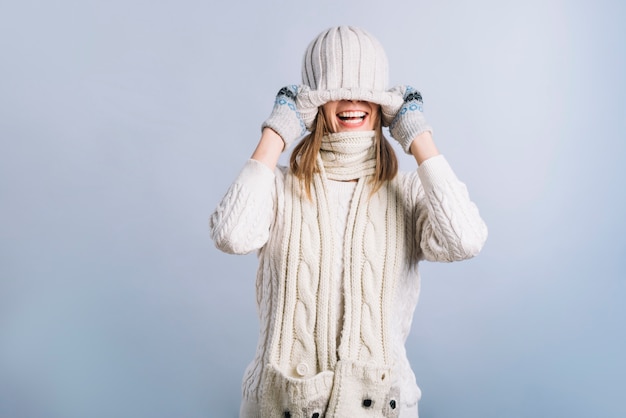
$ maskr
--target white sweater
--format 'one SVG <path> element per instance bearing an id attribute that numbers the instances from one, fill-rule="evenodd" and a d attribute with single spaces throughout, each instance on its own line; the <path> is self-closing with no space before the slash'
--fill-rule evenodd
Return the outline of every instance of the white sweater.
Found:
<path id="1" fill-rule="evenodd" d="M 406 250 L 401 276 L 397 278 L 393 307 L 388 316 L 389 335 L 391 351 L 391 367 L 395 385 L 400 389 L 400 417 L 417 417 L 417 403 L 421 395 L 407 358 L 404 345 L 409 332 L 419 293 L 420 284 L 417 263 L 421 260 L 450 262 L 463 260 L 474 256 L 480 251 L 487 237 L 487 229 L 464 186 L 457 178 L 443 156 L 438 156 L 423 162 L 414 173 L 398 173 L 397 182 L 398 201 L 404 206 Z M 269 345 L 276 312 L 271 312 L 268 301 L 277 296 L 271 294 L 278 269 L 276 265 L 279 256 L 266 248 L 277 248 L 266 245 L 273 240 L 280 240 L 284 213 L 284 183 L 287 169 L 281 166 L 273 172 L 260 162 L 249 160 L 210 218 L 211 235 L 217 247 L 226 253 L 243 254 L 258 250 L 260 263 L 257 278 L 257 297 L 260 322 L 260 333 L 256 355 L 246 371 L 243 381 L 242 417 L 260 417 L 261 378 L 269 361 Z M 344 226 L 352 190 L 349 185 L 328 181 L 330 199 L 343 197 L 344 203 L 335 202 L 333 214 Z M 322 370 L 316 370 L 316 365 L 296 360 L 286 371 L 294 379 L 311 377 Z M 333 266 L 333 276 L 341 275 L 343 271 L 341 264 Z M 329 319 L 340 324 L 344 310 L 335 309 L 339 317 Z M 333 277 L 331 281 L 341 291 L 341 277 Z M 341 231 L 335 231 L 335 236 L 342 238 Z M 338 327 L 338 340 L 342 336 Z"/>

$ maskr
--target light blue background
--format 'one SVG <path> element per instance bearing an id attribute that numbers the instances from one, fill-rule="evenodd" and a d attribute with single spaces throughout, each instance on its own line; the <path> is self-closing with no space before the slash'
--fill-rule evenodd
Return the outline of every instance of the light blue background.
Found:
<path id="1" fill-rule="evenodd" d="M 209 237 L 207 218 L 253 149 L 279 87 L 300 81 L 300 61 L 307 43 L 322 30 L 337 23 L 364 26 L 384 44 L 390 61 L 391 84 L 410 83 L 421 90 L 438 145 L 468 187 L 491 231 L 481 256 L 460 264 L 422 264 L 423 290 L 407 349 L 423 393 L 421 416 L 443 418 L 586 417 L 617 418 L 626 417 L 625 196 L 625 142 L 626 6 L 620 1 L 334 1 L 214 2 L 195 0 L 17 1 L 0 4 L 0 418 L 168 418 L 235 417 L 238 411 L 241 375 L 254 353 L 257 329 L 254 295 L 255 256 L 229 256 L 216 251 Z M 414 160 L 401 154 L 402 169 L 414 170 Z"/>

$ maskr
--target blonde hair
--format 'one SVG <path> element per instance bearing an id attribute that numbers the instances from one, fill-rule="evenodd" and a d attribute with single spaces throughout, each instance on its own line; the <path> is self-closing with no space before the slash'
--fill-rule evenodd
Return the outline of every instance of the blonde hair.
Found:
<path id="1" fill-rule="evenodd" d="M 326 125 L 324 112 L 322 107 L 320 106 L 310 134 L 303 138 L 293 151 L 290 158 L 290 168 L 293 174 L 300 180 L 301 184 L 309 199 L 311 199 L 311 186 L 314 174 L 319 172 L 319 168 L 317 164 L 317 157 L 321 147 L 322 139 L 329 131 Z M 375 140 L 375 152 L 376 160 L 375 173 L 371 180 L 372 188 L 372 194 L 379 190 L 385 182 L 393 179 L 397 175 L 398 169 L 398 163 L 396 155 L 391 145 L 382 133 L 382 119 L 381 112 L 378 111 L 374 122 Z"/>

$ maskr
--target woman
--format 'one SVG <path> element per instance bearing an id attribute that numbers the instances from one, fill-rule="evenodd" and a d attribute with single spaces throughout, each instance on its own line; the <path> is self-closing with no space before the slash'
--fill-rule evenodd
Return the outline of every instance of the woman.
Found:
<path id="1" fill-rule="evenodd" d="M 404 348 L 419 292 L 418 262 L 423 260 L 452 262 L 469 258 L 480 252 L 488 232 L 466 190 L 437 149 L 422 112 L 422 98 L 418 91 L 406 85 L 387 90 L 387 57 L 378 41 L 362 29 L 343 26 L 327 29 L 311 42 L 304 55 L 301 86 L 287 86 L 279 91 L 270 117 L 263 123 L 260 143 L 210 219 L 211 233 L 217 247 L 226 252 L 240 254 L 258 250 L 257 298 L 261 327 L 256 356 L 245 373 L 240 417 L 418 417 L 417 403 L 421 395 Z M 382 126 L 388 126 L 392 137 L 418 162 L 417 171 L 399 174 L 394 151 L 382 134 Z M 307 131 L 311 131 L 293 150 L 289 168 L 276 166 L 280 154 Z"/>

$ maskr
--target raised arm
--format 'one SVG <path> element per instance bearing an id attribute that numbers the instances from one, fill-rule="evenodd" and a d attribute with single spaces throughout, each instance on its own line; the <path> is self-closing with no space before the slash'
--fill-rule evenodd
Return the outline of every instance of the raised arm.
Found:
<path id="1" fill-rule="evenodd" d="M 467 188 L 457 177 L 443 155 L 437 155 L 423 161 L 419 166 L 417 172 L 411 175 L 408 182 L 412 212 L 411 217 L 414 223 L 415 239 L 420 249 L 421 257 L 430 261 L 440 261 L 447 262 L 464 260 L 479 254 L 487 238 L 487 228 L 475 204 L 470 198 Z"/>
<path id="2" fill-rule="evenodd" d="M 405 185 L 405 194 L 409 196 L 411 216 L 415 223 L 416 244 L 420 247 L 421 258 L 433 261 L 459 261 L 475 256 L 482 248 L 487 237 L 487 228 L 479 213 L 475 204 L 471 201 L 465 185 L 458 179 L 446 160 L 439 152 L 433 139 L 431 127 L 426 123 L 423 113 L 421 93 L 409 86 L 395 88 L 404 97 L 404 102 L 390 126 L 390 132 L 407 153 L 412 154 L 418 164 L 417 174 L 409 176 Z"/>
<path id="3" fill-rule="evenodd" d="M 440 155 L 440 154 L 435 144 L 431 131 L 424 131 L 416 136 L 411 143 L 410 148 L 410 152 L 414 157 L 418 165 L 421 165 L 422 163 L 430 158 Z"/>
<path id="4" fill-rule="evenodd" d="M 281 89 L 276 97 L 272 112 L 269 117 L 262 125 L 261 137 L 251 158 L 244 166 L 237 178 L 228 190 L 209 219 L 211 236 L 218 248 L 227 253 L 244 254 L 261 248 L 267 241 L 276 210 L 276 194 L 280 192 L 282 178 L 275 175 L 281 173 L 275 169 L 281 152 L 305 132 L 304 124 L 301 120 L 295 106 L 296 86 L 288 86 Z"/>
<path id="5" fill-rule="evenodd" d="M 272 129 L 267 127 L 263 129 L 261 138 L 256 148 L 251 157 L 251 158 L 264 164 L 272 171 L 275 169 L 279 158 L 285 146 L 284 140 Z"/>

